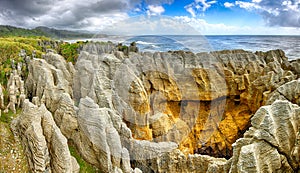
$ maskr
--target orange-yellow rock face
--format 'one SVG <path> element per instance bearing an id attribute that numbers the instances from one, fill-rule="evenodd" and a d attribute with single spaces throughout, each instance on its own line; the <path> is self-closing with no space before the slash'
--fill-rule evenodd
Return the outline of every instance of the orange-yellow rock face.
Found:
<path id="1" fill-rule="evenodd" d="M 249 120 L 252 114 L 247 104 L 242 104 L 239 98 L 231 97 L 217 97 L 223 93 L 227 93 L 227 91 L 218 92 L 218 89 L 211 90 L 215 93 L 210 94 L 210 88 L 214 87 L 209 78 L 206 71 L 201 69 L 197 69 L 193 71 L 194 79 L 198 85 L 198 93 L 195 92 L 191 100 L 182 100 L 182 94 L 175 81 L 164 74 L 156 72 L 146 74 L 141 81 L 136 81 L 132 83 L 131 88 L 132 88 L 130 97 L 131 105 L 146 124 L 142 125 L 137 125 L 141 123 L 133 123 L 128 126 L 132 129 L 134 138 L 144 140 L 152 140 L 157 142 L 166 141 L 172 141 L 178 143 L 181 150 L 187 153 L 200 153 L 211 154 L 220 157 L 231 155 L 231 145 L 236 139 L 242 135 L 249 125 Z M 215 83 L 219 82 L 216 77 Z"/>
<path id="2" fill-rule="evenodd" d="M 171 141 L 179 144 L 179 149 L 185 153 L 195 153 L 206 154 L 218 157 L 231 157 L 232 153 L 232 144 L 250 127 L 250 118 L 263 103 L 268 94 L 276 88 L 277 84 L 284 80 L 286 72 L 274 61 L 267 64 L 263 58 L 260 59 L 253 54 L 250 55 L 246 52 L 241 52 L 240 56 L 244 56 L 249 59 L 245 60 L 238 56 L 233 57 L 223 57 L 222 53 L 216 55 L 223 61 L 214 64 L 213 68 L 209 67 L 190 68 L 180 74 L 169 74 L 156 71 L 148 71 L 143 73 L 132 82 L 129 96 L 130 104 L 138 114 L 133 122 L 127 122 L 133 133 L 133 137 L 137 139 L 154 141 L 158 142 L 165 141 Z M 227 52 L 224 56 L 228 56 Z"/>

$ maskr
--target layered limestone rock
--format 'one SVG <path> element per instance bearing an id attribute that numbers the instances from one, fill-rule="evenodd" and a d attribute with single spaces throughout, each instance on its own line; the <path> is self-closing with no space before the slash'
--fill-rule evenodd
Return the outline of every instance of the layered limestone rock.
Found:
<path id="1" fill-rule="evenodd" d="M 296 80 L 294 80 L 283 85 L 278 88 L 272 93 L 270 94 L 266 103 L 267 104 L 272 104 L 274 101 L 279 100 L 286 100 L 292 102 L 292 103 L 300 105 L 300 79 Z"/>
<path id="2" fill-rule="evenodd" d="M 82 153 L 83 157 L 90 163 L 95 165 L 99 165 L 102 171 L 107 172 L 113 172 L 121 167 L 121 164 L 126 163 L 126 161 L 122 162 L 122 147 L 120 137 L 117 131 L 114 127 L 110 114 L 113 114 L 113 112 L 106 108 L 100 108 L 91 98 L 87 97 L 81 99 L 79 104 L 78 119 L 79 128 L 81 132 L 80 135 L 80 140 L 79 149 Z M 122 165 L 125 169 L 129 165 Z"/>
<path id="3" fill-rule="evenodd" d="M 48 109 L 53 113 L 59 106 L 58 101 L 63 93 L 69 94 L 71 96 L 74 94 L 72 89 L 74 68 L 71 63 L 67 63 L 62 56 L 55 54 L 50 52 L 43 56 L 43 59 L 32 59 L 29 64 L 28 69 L 29 73 L 25 84 L 27 91 L 28 98 L 32 99 L 34 96 L 38 97 L 40 102 L 45 104 Z"/>
<path id="4" fill-rule="evenodd" d="M 246 164 L 250 157 L 270 157 L 263 152 L 270 151 L 275 154 L 274 159 L 281 162 L 287 170 L 296 169 L 295 160 L 290 160 L 298 154 L 288 156 L 276 146 L 270 145 L 270 140 L 254 140 L 251 135 L 252 131 L 247 132 L 243 139 L 236 142 L 232 150 L 232 144 L 251 126 L 259 131 L 269 124 L 269 122 L 261 126 L 254 121 L 255 117 L 262 117 L 261 113 L 255 113 L 261 106 L 267 103 L 272 107 L 270 114 L 278 115 L 277 110 L 285 109 L 296 110 L 295 105 L 282 103 L 274 105 L 270 98 L 276 99 L 276 92 L 280 91 L 280 99 L 284 89 L 279 89 L 283 84 L 296 81 L 298 75 L 287 60 L 282 51 L 278 50 L 274 51 L 253 53 L 241 50 L 194 54 L 190 52 L 144 53 L 130 53 L 126 55 L 110 46 L 100 45 L 89 45 L 82 51 L 74 68 L 72 64 L 68 64 L 59 56 L 49 52 L 43 59 L 33 59 L 29 64 L 29 74 L 26 87 L 33 101 L 44 103 L 53 114 L 53 118 L 64 136 L 75 143 L 77 149 L 83 158 L 90 163 L 100 168 L 104 172 L 138 172 L 139 168 L 145 172 L 229 172 L 235 172 L 249 170 Z M 290 131 L 290 126 L 287 119 L 297 118 L 299 111 L 287 111 L 286 119 L 279 125 L 285 127 Z M 268 167 L 268 159 L 261 159 L 258 164 L 262 164 L 264 168 L 256 167 L 255 170 L 274 170 L 272 166 Z M 298 103 L 297 93 L 293 96 L 292 103 Z M 298 152 L 297 147 L 290 147 L 285 152 L 289 150 Z M 291 142 L 295 140 L 295 135 L 288 135 Z M 221 157 L 230 158 L 233 151 L 233 158 L 228 161 Z M 291 89 L 283 97 L 288 97 Z M 205 156 L 200 154 L 207 154 L 215 157 Z M 276 156 L 277 151 L 281 160 Z M 241 150 L 242 146 L 249 146 Z M 262 147 L 256 150 L 256 146 Z"/>
<path id="5" fill-rule="evenodd" d="M 206 155 L 201 155 L 197 154 L 191 155 L 186 156 L 178 150 L 176 150 L 171 153 L 165 154 L 158 158 L 157 162 L 158 168 L 155 172 L 189 172 L 193 173 L 202 172 L 210 173 L 223 172 L 227 172 L 226 167 L 226 159 L 216 158 L 211 157 Z"/>
<path id="6" fill-rule="evenodd" d="M 7 83 L 7 88 L 9 95 L 9 102 L 5 110 L 3 111 L 7 113 L 10 110 L 15 113 L 16 113 L 16 106 L 21 108 L 26 97 L 25 93 L 24 82 L 21 77 L 20 74 L 21 76 L 20 72 L 15 69 L 14 69 L 12 73 L 11 72 L 10 77 Z M 1 91 L 0 95 L 1 99 L 0 98 L 1 107 L 5 106 L 4 105 L 3 94 L 2 89 L 1 87 Z"/>
<path id="7" fill-rule="evenodd" d="M 58 107 L 54 113 L 53 116 L 55 121 L 62 132 L 68 139 L 72 139 L 75 138 L 78 132 L 78 124 L 76 111 L 76 107 L 74 106 L 74 102 L 68 93 L 64 93 L 59 96 L 61 96 L 58 101 L 57 100 L 59 106 Z"/>
<path id="8" fill-rule="evenodd" d="M 292 70 L 294 73 L 298 75 L 298 79 L 300 76 L 300 59 L 295 60 L 291 61 L 288 65 L 287 63 L 288 68 Z"/>
<path id="9" fill-rule="evenodd" d="M 70 63 L 66 63 L 63 57 L 57 54 L 50 52 L 43 56 L 43 59 L 38 59 L 34 58 L 29 62 L 28 67 L 29 73 L 25 84 L 27 91 L 28 98 L 32 100 L 32 102 L 38 105 L 44 104 L 53 114 L 54 119 L 57 125 L 60 129 L 64 136 L 65 136 L 69 139 L 78 136 L 78 125 L 77 121 L 76 108 L 74 102 L 72 98 L 73 94 L 72 86 L 73 82 L 73 76 L 75 72 L 73 65 Z"/>
<path id="10" fill-rule="evenodd" d="M 81 52 L 75 67 L 76 71 L 74 78 L 74 97 L 77 103 L 81 99 L 79 98 L 83 98 L 87 96 L 91 98 L 101 107 L 107 107 L 112 108 L 111 101 L 111 81 L 115 71 L 121 62 L 119 59 L 112 54 L 108 54 L 104 53 L 100 54 L 90 54 L 87 52 Z M 93 53 L 94 51 L 93 46 L 86 48 Z M 101 53 L 102 49 L 99 48 Z"/>
<path id="11" fill-rule="evenodd" d="M 62 134 L 60 130 L 56 125 L 51 114 L 44 105 L 38 106 L 34 105 L 27 100 L 24 102 L 24 106 L 22 114 L 12 123 L 12 127 L 15 133 L 20 136 L 25 147 L 26 154 L 28 159 L 30 168 L 32 172 L 79 172 L 79 166 L 77 163 L 76 159 L 71 156 L 69 150 L 66 138 Z"/>
<path id="12" fill-rule="evenodd" d="M 195 54 L 188 52 L 182 52 L 129 54 L 129 58 L 123 61 L 116 72 L 113 80 L 115 95 L 113 95 L 113 103 L 115 108 L 123 117 L 136 139 L 150 140 L 158 142 L 163 141 L 171 141 L 180 145 L 180 149 L 185 153 L 196 153 L 207 154 L 218 157 L 230 157 L 232 152 L 231 144 L 235 142 L 250 125 L 250 119 L 257 109 L 264 104 L 268 95 L 281 85 L 296 78 L 292 72 L 284 69 L 282 64 L 288 60 L 282 51 L 278 50 L 265 53 L 259 52 L 255 54 L 241 50 L 239 51 L 229 51 Z"/>
<path id="13" fill-rule="evenodd" d="M 210 156 L 204 155 L 195 154 L 191 155 L 186 155 L 180 151 L 175 143 L 165 142 L 154 143 L 147 141 L 135 141 L 133 145 L 134 149 L 129 151 L 131 152 L 132 165 L 139 168 L 145 172 L 157 172 L 161 173 L 168 172 L 189 172 L 193 173 L 202 172 L 207 172 L 211 173 L 220 172 L 228 172 L 228 168 L 226 166 L 227 160 L 223 158 L 215 158 Z"/>
<path id="14" fill-rule="evenodd" d="M 71 86 L 75 72 L 72 64 L 67 64 L 61 56 L 54 54 L 50 52 L 44 56 L 44 59 L 32 59 L 29 64 L 29 74 L 26 83 L 27 89 L 31 99 L 38 105 L 45 105 L 53 114 L 53 118 L 63 134 L 66 138 L 74 143 L 79 152 L 86 161 L 98 167 L 104 172 L 124 172 L 128 173 L 132 171 L 130 164 L 130 160 L 128 150 L 121 145 L 119 133 L 124 133 L 127 137 L 131 138 L 131 132 L 122 121 L 121 117 L 117 115 L 111 110 L 107 108 L 100 109 L 98 105 L 90 98 L 88 97 L 80 99 L 79 107 L 76 107 L 73 100 L 73 94 Z"/>
<path id="15" fill-rule="evenodd" d="M 149 164 L 143 161 L 154 159 L 165 153 L 175 150 L 179 146 L 174 143 L 157 143 L 146 141 L 141 141 L 133 139 L 130 131 L 122 121 L 121 117 L 112 110 L 108 108 L 100 108 L 90 97 L 85 97 L 80 100 L 78 111 L 79 136 L 76 140 L 79 142 L 74 141 L 79 151 L 85 160 L 92 164 L 97 166 L 104 172 L 120 172 L 129 173 L 133 171 L 138 171 L 138 169 L 132 169 L 131 167 L 130 160 L 136 164 L 136 168 L 144 168 L 140 163 Z"/>
<path id="16" fill-rule="evenodd" d="M 234 151 L 230 166 L 230 172 L 295 172 L 299 171 L 300 151 L 300 145 L 299 141 L 300 137 L 300 107 L 287 101 L 279 101 L 279 100 L 268 106 L 261 107 L 256 113 L 251 120 L 252 127 L 245 133 L 243 138 L 237 140 L 237 141 L 234 145 Z"/>

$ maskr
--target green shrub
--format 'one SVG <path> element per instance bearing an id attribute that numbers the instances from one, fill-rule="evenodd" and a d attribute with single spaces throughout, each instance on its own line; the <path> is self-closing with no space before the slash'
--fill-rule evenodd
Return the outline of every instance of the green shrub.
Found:
<path id="1" fill-rule="evenodd" d="M 75 157 L 80 167 L 80 173 L 101 173 L 101 171 L 95 167 L 84 161 L 80 155 L 75 148 L 73 144 L 69 144 L 69 149 L 72 156 Z"/>
<path id="2" fill-rule="evenodd" d="M 66 61 L 70 62 L 75 63 L 78 57 L 78 49 L 80 45 L 80 43 L 64 43 L 66 44 L 61 44 L 60 47 L 60 52 L 59 52 L 66 60 Z"/>
<path id="3" fill-rule="evenodd" d="M 15 115 L 10 109 L 7 113 L 2 112 L 4 111 L 2 109 L 0 120 L 1 122 L 8 123 L 10 124 L 14 117 L 15 118 L 21 111 L 21 109 L 17 109 L 17 111 Z"/>

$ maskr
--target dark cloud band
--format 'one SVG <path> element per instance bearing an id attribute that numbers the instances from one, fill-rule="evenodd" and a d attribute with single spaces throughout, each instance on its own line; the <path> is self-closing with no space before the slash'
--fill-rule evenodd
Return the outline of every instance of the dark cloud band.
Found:
<path id="1" fill-rule="evenodd" d="M 27 27 L 34 27 L 42 25 L 52 27 L 63 28 L 67 28 L 80 29 L 85 26 L 86 27 L 90 27 L 87 25 L 93 25 L 91 20 L 96 18 L 105 20 L 109 21 L 108 16 L 111 15 L 113 19 L 121 15 L 126 16 L 127 12 L 142 4 L 154 5 L 163 4 L 169 4 L 173 2 L 173 0 L 88 0 L 90 1 L 82 0 L 0 0 L 0 24 L 14 25 L 18 26 Z M 107 21 L 101 21 L 104 23 Z"/>

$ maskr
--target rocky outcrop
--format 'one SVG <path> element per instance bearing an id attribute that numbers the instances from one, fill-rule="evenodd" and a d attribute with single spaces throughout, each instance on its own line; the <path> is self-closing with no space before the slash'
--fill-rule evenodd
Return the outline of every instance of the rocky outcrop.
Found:
<path id="1" fill-rule="evenodd" d="M 74 78 L 74 97 L 77 103 L 81 99 L 79 98 L 83 98 L 87 96 L 91 98 L 101 107 L 112 107 L 111 102 L 111 81 L 115 71 L 121 62 L 119 59 L 112 54 L 90 54 L 86 52 L 82 52 L 78 59 L 75 67 L 76 71 Z"/>
<path id="2" fill-rule="evenodd" d="M 95 165 L 99 165 L 102 171 L 107 172 L 112 172 L 117 169 L 121 168 L 122 158 L 122 147 L 120 137 L 118 133 L 114 127 L 110 114 L 114 114 L 110 110 L 105 108 L 101 108 L 90 98 L 87 97 L 80 100 L 78 115 L 78 120 L 79 128 L 82 133 L 80 133 L 80 144 L 79 149 L 82 153 L 83 157 L 90 163 Z M 128 165 L 122 165 L 122 167 L 128 167 Z"/>
<path id="3" fill-rule="evenodd" d="M 161 173 L 168 172 L 190 172 L 194 173 L 201 172 L 211 172 L 209 173 L 218 172 L 226 172 L 227 168 L 226 166 L 227 160 L 223 158 L 215 158 L 210 156 L 204 155 L 195 154 L 191 155 L 186 155 L 178 149 L 176 143 L 164 142 L 155 143 L 147 141 L 135 141 L 134 147 L 131 151 L 131 160 L 133 166 L 139 168 L 145 172 L 157 172 Z"/>
<path id="4" fill-rule="evenodd" d="M 80 99 L 79 107 L 75 106 L 71 85 L 75 71 L 72 64 L 66 64 L 62 57 L 50 52 L 44 56 L 44 59 L 32 59 L 29 65 L 29 74 L 26 83 L 27 89 L 30 94 L 32 101 L 39 105 L 45 105 L 53 114 L 53 118 L 63 134 L 66 138 L 74 143 L 79 152 L 86 161 L 100 168 L 104 172 L 132 172 L 128 150 L 121 145 L 119 133 L 122 132 L 131 138 L 130 131 L 122 121 L 121 117 L 108 108 L 100 108 L 92 99 L 88 97 Z"/>
<path id="5" fill-rule="evenodd" d="M 20 136 L 25 147 L 27 157 L 29 161 L 29 166 L 32 172 L 79 172 L 79 166 L 77 163 L 76 159 L 71 156 L 69 150 L 66 138 L 62 134 L 60 130 L 56 125 L 51 114 L 44 105 L 38 107 L 26 100 L 24 104 L 23 112 L 13 123 L 12 128 L 16 134 L 20 135 Z"/>
<path id="6" fill-rule="evenodd" d="M 268 99 L 266 103 L 267 104 L 271 104 L 277 100 L 285 100 L 290 101 L 290 102 L 295 104 L 300 105 L 300 79 L 296 80 L 294 80 L 283 85 L 277 88 L 274 92 L 270 94 Z"/>
<path id="7" fill-rule="evenodd" d="M 55 54 L 51 52 L 43 56 L 43 59 L 31 59 L 28 69 L 29 73 L 25 85 L 29 99 L 31 99 L 35 96 L 39 98 L 40 102 L 45 104 L 48 109 L 52 112 L 56 111 L 59 106 L 58 101 L 63 93 L 67 93 L 72 97 L 73 93 L 72 87 L 74 68 L 71 63 L 67 63 L 62 56 Z"/>
<path id="8" fill-rule="evenodd" d="M 62 57 L 49 52 L 43 59 L 33 59 L 29 64 L 29 76 L 25 84 L 31 100 L 47 107 L 53 114 L 53 118 L 62 133 L 68 140 L 73 141 L 78 151 L 85 160 L 99 168 L 104 172 L 139 172 L 139 168 L 145 172 L 232 172 L 255 171 L 298 170 L 297 154 L 299 148 L 296 144 L 299 134 L 297 134 L 299 114 L 298 107 L 292 103 L 299 104 L 298 92 L 291 92 L 293 87 L 298 87 L 297 74 L 281 50 L 253 53 L 241 50 L 194 54 L 190 52 L 140 53 L 131 52 L 127 55 L 117 51 L 113 47 L 102 45 L 89 45 L 82 51 L 74 68 L 71 64 L 66 64 Z M 288 143 L 281 143 L 284 136 L 288 139 Z M 276 129 L 281 126 L 286 133 Z M 257 162 L 250 161 L 257 157 Z M 291 101 L 275 101 L 279 99 Z M 266 104 L 270 106 L 260 108 Z"/>
<path id="9" fill-rule="evenodd" d="M 196 153 L 207 154 L 218 157 L 230 157 L 232 152 L 231 146 L 243 133 L 250 125 L 250 119 L 259 107 L 263 105 L 267 98 L 268 94 L 283 84 L 296 78 L 292 72 L 284 68 L 283 64 L 288 61 L 283 52 L 279 50 L 255 54 L 240 50 L 238 51 L 229 51 L 195 54 L 188 52 L 182 52 L 130 54 L 128 59 L 124 60 L 115 73 L 113 80 L 114 88 L 113 103 L 114 107 L 123 117 L 133 134 L 133 138 L 156 141 L 172 141 L 180 145 L 180 149 L 186 153 Z"/>
<path id="10" fill-rule="evenodd" d="M 175 150 L 175 151 L 171 153 L 165 154 L 158 159 L 158 170 L 154 172 L 188 172 L 194 173 L 201 172 L 211 173 L 220 172 L 226 172 L 226 166 L 225 168 L 226 160 L 227 159 L 221 158 L 215 158 L 205 155 L 201 155 L 197 154 L 191 155 L 186 156 L 178 150 Z"/>
<path id="11" fill-rule="evenodd" d="M 298 79 L 300 76 L 300 60 L 298 59 L 293 61 L 289 64 L 290 66 L 289 67 L 294 73 L 298 75 Z"/>
<path id="12" fill-rule="evenodd" d="M 9 95 L 9 102 L 5 110 L 3 111 L 6 113 L 10 110 L 15 113 L 16 113 L 16 106 L 21 108 L 26 97 L 25 93 L 24 82 L 21 77 L 21 72 L 18 70 L 14 69 L 12 73 L 11 72 L 10 77 L 7 83 L 7 88 Z M 4 95 L 1 87 L 0 98 L 1 102 L 0 100 L 1 105 L 0 108 L 4 106 L 4 101 L 3 97 Z M 20 66 L 19 63 L 18 66 Z"/>
<path id="13" fill-rule="evenodd" d="M 53 115 L 55 121 L 57 125 L 60 129 L 63 134 L 69 139 L 71 139 L 75 138 L 78 132 L 78 123 L 77 119 L 76 108 L 74 104 L 74 102 L 69 94 L 65 93 L 64 93 L 60 95 L 59 101 L 58 99 L 57 101 L 58 105 L 59 105 Z"/>
<path id="14" fill-rule="evenodd" d="M 300 142 L 299 144 L 300 134 L 299 132 L 300 128 L 300 107 L 287 101 L 276 101 L 271 105 L 261 107 L 256 113 L 251 120 L 252 127 L 245 133 L 244 138 L 238 139 L 234 146 L 233 156 L 231 160 L 231 165 L 230 172 L 295 172 L 299 170 L 300 152 Z"/>

